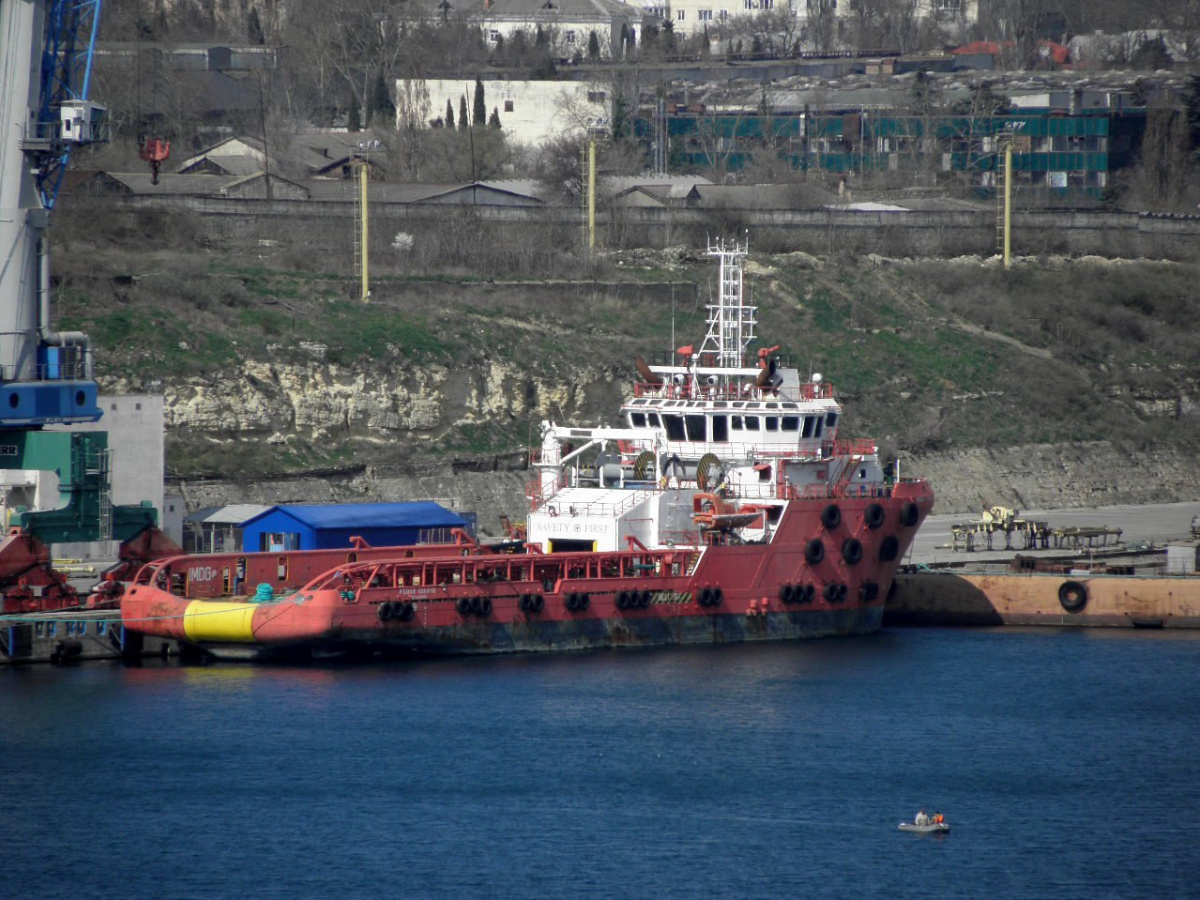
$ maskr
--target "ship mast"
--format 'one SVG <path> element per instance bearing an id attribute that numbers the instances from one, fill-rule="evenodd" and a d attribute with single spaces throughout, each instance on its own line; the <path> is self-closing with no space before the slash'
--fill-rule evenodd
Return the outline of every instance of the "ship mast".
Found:
<path id="1" fill-rule="evenodd" d="M 714 355 L 717 368 L 737 371 L 743 366 L 746 349 L 756 336 L 757 308 L 743 301 L 743 262 L 748 252 L 748 242 L 727 242 L 721 239 L 709 245 L 705 255 L 719 258 L 719 294 L 716 302 L 708 304 L 708 332 L 699 352 L 701 357 L 708 352 Z M 722 388 L 728 388 L 732 379 L 737 377 L 736 373 L 730 372 L 719 375 Z"/>

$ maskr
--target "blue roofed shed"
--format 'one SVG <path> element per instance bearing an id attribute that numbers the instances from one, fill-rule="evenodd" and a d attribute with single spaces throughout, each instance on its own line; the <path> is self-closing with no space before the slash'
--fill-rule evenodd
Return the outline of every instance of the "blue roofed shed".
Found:
<path id="1" fill-rule="evenodd" d="M 468 518 L 452 512 L 435 502 L 409 502 L 405 503 L 382 503 L 274 506 L 242 523 L 243 547 L 244 552 L 325 549 L 334 549 L 351 546 L 351 537 L 358 536 L 377 547 L 441 542 L 451 540 L 451 528 L 468 528 Z"/>

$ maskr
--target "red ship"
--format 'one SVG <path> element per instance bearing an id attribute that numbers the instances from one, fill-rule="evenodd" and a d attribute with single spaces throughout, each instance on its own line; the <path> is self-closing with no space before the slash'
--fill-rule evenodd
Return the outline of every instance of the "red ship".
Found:
<path id="1" fill-rule="evenodd" d="M 840 406 L 818 373 L 805 380 L 773 356 L 778 347 L 759 348 L 753 366 L 743 364 L 757 329 L 757 309 L 743 300 L 744 245 L 719 243 L 707 252 L 720 261 L 719 294 L 708 306 L 708 333 L 699 348 L 682 347 L 669 365 L 637 363 L 640 379 L 622 406 L 620 426 L 566 427 L 544 422 L 525 540 L 479 545 L 460 533 L 452 544 L 237 556 L 234 560 L 175 557 L 144 566 L 121 600 L 126 629 L 179 640 L 221 657 L 241 658 L 388 653 L 424 655 L 559 651 L 606 647 L 776 640 L 868 633 L 878 629 L 897 567 L 934 500 L 925 480 L 886 477 L 873 441 L 839 439 Z M 267 577 L 254 598 L 228 596 L 231 586 L 253 582 L 267 566 L 309 579 L 299 589 L 277 594 Z"/>

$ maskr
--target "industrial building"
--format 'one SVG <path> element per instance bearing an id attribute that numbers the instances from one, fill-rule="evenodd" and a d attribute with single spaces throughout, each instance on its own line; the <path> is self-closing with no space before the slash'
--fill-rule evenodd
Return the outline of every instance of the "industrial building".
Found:
<path id="1" fill-rule="evenodd" d="M 242 549 L 246 552 L 334 549 L 351 546 L 351 537 L 360 537 L 373 546 L 396 546 L 450 541 L 452 528 L 473 531 L 475 518 L 451 512 L 436 502 L 423 502 L 307 505 L 276 505 L 241 523 Z"/>

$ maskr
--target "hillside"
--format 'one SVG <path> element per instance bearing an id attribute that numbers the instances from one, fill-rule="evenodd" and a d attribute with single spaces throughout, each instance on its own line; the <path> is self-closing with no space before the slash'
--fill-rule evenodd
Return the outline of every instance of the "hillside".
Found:
<path id="1" fill-rule="evenodd" d="M 661 250 L 608 250 L 588 262 L 575 252 L 578 234 L 546 234 L 538 253 L 521 262 L 492 247 L 468 276 L 466 266 L 383 261 L 368 305 L 356 300 L 351 257 L 278 224 L 270 237 L 219 234 L 199 220 L 166 214 L 67 207 L 55 225 L 56 325 L 90 333 L 103 391 L 165 393 L 168 419 L 168 465 L 171 475 L 258 478 L 317 470 L 351 471 L 366 465 L 428 471 L 516 467 L 541 418 L 593 422 L 610 419 L 638 354 L 653 358 L 703 336 L 704 302 L 715 288 L 716 269 L 694 242 Z M 804 371 L 821 371 L 847 406 L 843 433 L 875 435 L 886 453 L 912 457 L 1101 441 L 1133 454 L 1146 447 L 1187 449 L 1196 438 L 1200 366 L 1198 264 L 1090 259 L 1021 260 L 1010 270 L 978 259 L 896 260 L 755 253 L 752 234 L 747 293 L 761 306 L 759 334 Z M 513 253 L 528 251 L 529 235 L 512 242 Z M 480 244 L 500 239 L 481 232 Z"/>

